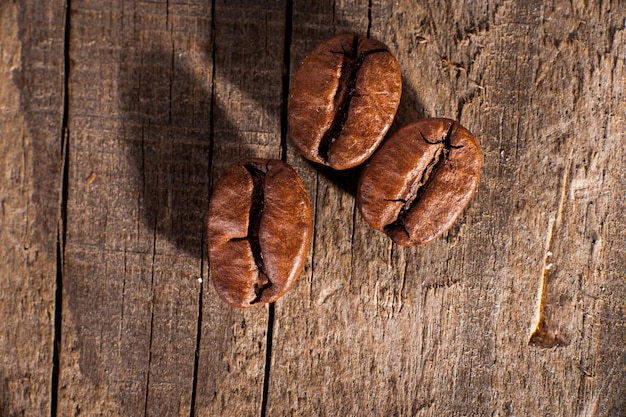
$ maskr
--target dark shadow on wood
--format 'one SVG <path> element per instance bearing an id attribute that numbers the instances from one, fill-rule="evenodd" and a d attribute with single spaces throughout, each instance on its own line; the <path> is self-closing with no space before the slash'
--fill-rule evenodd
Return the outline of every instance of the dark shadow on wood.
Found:
<path id="1" fill-rule="evenodd" d="M 394 121 L 388 132 L 387 137 L 388 137 L 394 133 L 401 127 L 416 120 L 426 117 L 424 105 L 421 101 L 417 92 L 413 86 L 406 83 L 406 79 L 403 78 L 403 83 L 401 99 Z"/>
<path id="2" fill-rule="evenodd" d="M 349 194 L 355 197 L 356 195 L 358 180 L 361 173 L 365 165 L 365 164 L 352 168 L 344 170 L 336 170 L 327 166 L 323 165 L 307 160 L 306 159 L 307 164 L 317 171 L 320 175 L 344 192 Z"/>
<path id="3" fill-rule="evenodd" d="M 154 229 L 158 239 L 165 239 L 187 254 L 199 258 L 206 252 L 202 239 L 208 205 L 210 185 L 215 179 L 210 177 L 210 163 L 212 148 L 211 137 L 214 126 L 218 125 L 221 132 L 227 132 L 234 146 L 245 148 L 244 143 L 217 102 L 211 112 L 211 91 L 197 91 L 202 81 L 195 79 L 192 69 L 178 63 L 175 69 L 171 68 L 172 55 L 153 50 L 130 62 L 140 62 L 144 65 L 121 73 L 120 86 L 124 122 L 122 135 L 126 138 L 128 162 L 135 172 L 134 181 L 138 194 L 140 214 L 142 220 L 148 229 Z M 241 154 L 253 154 L 252 150 L 241 149 Z"/>

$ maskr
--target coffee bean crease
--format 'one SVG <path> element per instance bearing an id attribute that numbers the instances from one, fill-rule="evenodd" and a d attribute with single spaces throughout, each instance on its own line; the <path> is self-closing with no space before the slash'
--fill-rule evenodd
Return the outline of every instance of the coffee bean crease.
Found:
<path id="1" fill-rule="evenodd" d="M 251 249 L 258 271 L 258 279 L 254 286 L 254 291 L 257 297 L 250 302 L 253 304 L 259 302 L 262 296 L 262 292 L 272 286 L 272 284 L 265 270 L 263 257 L 259 237 L 259 232 L 264 206 L 264 194 L 265 172 L 251 164 L 243 165 L 251 176 L 253 183 L 252 200 L 250 210 L 248 228 L 248 233 L 246 237 L 250 245 Z M 265 169 L 267 173 L 267 164 Z"/>

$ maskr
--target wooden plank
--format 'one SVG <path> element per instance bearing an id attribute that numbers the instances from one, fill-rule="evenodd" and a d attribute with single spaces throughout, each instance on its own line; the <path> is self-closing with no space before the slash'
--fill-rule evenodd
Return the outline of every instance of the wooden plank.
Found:
<path id="1" fill-rule="evenodd" d="M 62 178 L 61 132 L 63 96 L 64 1 L 0 2 L 0 160 L 2 175 L 0 182 L 0 318 L 0 416 L 49 415 L 51 410 L 50 398 L 54 395 L 53 375 L 54 307 L 57 265 L 57 239 Z"/>
<path id="2" fill-rule="evenodd" d="M 456 225 L 441 238 L 422 248 L 400 248 L 367 227 L 353 209 L 354 174 L 340 175 L 315 167 L 307 172 L 307 185 L 316 197 L 316 230 L 312 261 L 291 297 L 277 303 L 269 403 L 270 415 L 319 414 L 359 415 L 364 410 L 373 415 L 520 415 L 536 413 L 558 415 L 621 415 L 625 409 L 625 285 L 623 198 L 625 158 L 623 147 L 624 97 L 624 9 L 556 3 L 544 6 L 506 2 L 496 7 L 482 4 L 398 1 L 372 4 L 370 34 L 391 45 L 402 67 L 405 86 L 396 126 L 422 116 L 453 117 L 477 134 L 486 157 L 478 193 Z M 313 19 L 294 2 L 293 69 L 316 42 L 346 27 L 341 19 L 335 27 L 332 18 Z M 543 312 L 557 330 L 568 335 L 568 344 L 548 349 L 528 341 L 537 324 L 545 269 L 549 270 Z M 334 16 L 341 15 L 342 4 L 333 3 Z M 355 23 L 347 29 L 364 33 L 363 27 Z"/>
<path id="3" fill-rule="evenodd" d="M 214 102 L 211 183 L 214 183 L 227 166 L 244 157 L 281 158 L 281 80 L 283 61 L 285 6 L 284 1 L 246 1 L 235 4 L 229 1 L 216 1 L 214 16 L 215 42 L 213 46 L 215 73 L 213 92 Z M 234 309 L 225 304 L 215 293 L 212 283 L 207 281 L 204 294 L 196 405 L 196 416 L 232 415 L 260 415 L 263 405 L 267 333 L 269 316 L 267 306 L 243 310 Z"/>
<path id="4" fill-rule="evenodd" d="M 71 62 L 69 127 L 71 132 L 68 207 L 68 225 L 63 302 L 63 344 L 59 415 L 187 415 L 191 414 L 199 300 L 203 270 L 203 228 L 208 186 L 210 111 L 206 90 L 211 81 L 211 61 L 206 61 L 211 10 L 205 2 L 121 2 L 73 1 L 71 19 Z"/>

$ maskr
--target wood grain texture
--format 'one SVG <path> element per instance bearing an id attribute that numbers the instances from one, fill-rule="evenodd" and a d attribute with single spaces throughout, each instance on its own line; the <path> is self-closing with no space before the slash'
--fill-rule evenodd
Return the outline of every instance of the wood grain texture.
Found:
<path id="1" fill-rule="evenodd" d="M 54 387 L 52 382 L 54 330 L 55 293 L 57 270 L 57 248 L 60 216 L 59 205 L 62 176 L 62 139 L 64 3 L 60 1 L 40 2 L 36 1 L 0 2 L 0 170 L 2 174 L 0 181 L 0 416 L 49 415 Z"/>
<path id="2" fill-rule="evenodd" d="M 2 177 L 0 195 L 0 416 L 35 415 L 216 416 L 349 415 L 450 416 L 483 415 L 626 416 L 626 203 L 625 98 L 626 5 L 617 1 L 435 1 L 325 0 L 319 1 L 71 0 L 68 39 L 64 44 L 65 2 L 0 2 L 0 85 Z M 421 117 L 454 118 L 476 135 L 485 155 L 477 194 L 451 230 L 422 248 L 402 248 L 367 226 L 356 211 L 354 195 L 360 169 L 338 172 L 305 161 L 287 141 L 284 109 L 289 78 L 316 43 L 342 32 L 356 32 L 383 40 L 397 56 L 403 76 L 403 96 L 391 134 L 404 124 Z M 212 286 L 206 251 L 205 215 L 212 185 L 228 165 L 245 156 L 286 159 L 301 175 L 314 207 L 314 238 L 305 270 L 291 290 L 271 307 L 235 310 L 220 301 Z M 53 372 L 55 334 L 60 337 L 58 387 Z M 57 270 L 62 284 L 61 304 L 55 305 Z M 67 106 L 63 108 L 65 69 L 69 70 Z M 54 312 L 60 313 L 60 328 L 54 329 Z M 69 135 L 62 141 L 64 119 Z"/>

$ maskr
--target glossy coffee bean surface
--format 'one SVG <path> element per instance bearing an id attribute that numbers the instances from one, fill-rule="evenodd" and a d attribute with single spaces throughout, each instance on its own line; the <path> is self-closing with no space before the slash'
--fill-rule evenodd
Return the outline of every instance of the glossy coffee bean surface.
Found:
<path id="1" fill-rule="evenodd" d="M 357 201 L 359 210 L 366 222 L 375 229 L 384 232 L 396 243 L 406 246 L 414 246 L 426 243 L 437 237 L 450 228 L 473 196 L 479 182 L 482 154 L 475 137 L 466 129 L 453 120 L 439 118 L 418 120 L 403 127 L 388 139 L 376 152 L 362 173 L 358 184 Z"/>
<path id="2" fill-rule="evenodd" d="M 218 294 L 230 305 L 236 307 L 249 307 L 260 304 L 274 302 L 292 286 L 304 266 L 311 239 L 312 221 L 310 202 L 300 177 L 288 164 L 279 160 L 251 159 L 243 160 L 227 168 L 215 184 L 209 206 L 207 223 L 208 248 L 212 281 Z"/>
<path id="3" fill-rule="evenodd" d="M 342 34 L 334 37 L 320 44 L 305 58 L 291 82 L 288 107 L 288 119 L 291 139 L 302 155 L 310 160 L 339 170 L 354 167 L 364 162 L 379 145 L 392 123 L 400 101 L 402 85 L 398 63 L 386 45 L 378 41 L 353 34 Z"/>

